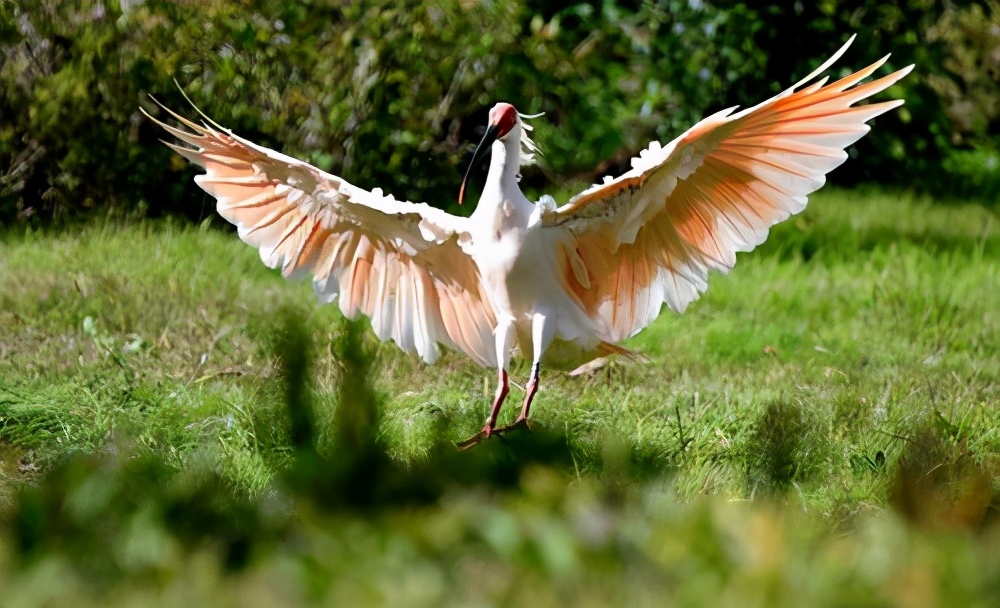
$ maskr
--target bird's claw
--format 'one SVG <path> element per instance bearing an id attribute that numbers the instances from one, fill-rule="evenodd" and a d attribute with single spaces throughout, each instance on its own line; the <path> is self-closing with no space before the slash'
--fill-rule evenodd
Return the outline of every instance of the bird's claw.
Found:
<path id="1" fill-rule="evenodd" d="M 531 428 L 527 418 L 519 417 L 511 424 L 500 427 L 491 427 L 487 424 L 483 429 L 471 437 L 462 441 L 456 443 L 456 447 L 461 450 L 467 450 L 477 445 L 484 440 L 492 436 L 499 436 L 511 431 L 520 429 L 529 430 Z"/>
<path id="2" fill-rule="evenodd" d="M 462 441 L 456 443 L 456 447 L 461 450 L 465 450 L 473 447 L 485 439 L 491 436 L 495 432 L 493 427 L 491 425 L 487 424 L 484 428 L 474 435 Z"/>
<path id="3" fill-rule="evenodd" d="M 520 415 L 514 422 L 508 425 L 498 428 L 493 431 L 494 434 L 498 434 L 520 429 L 530 430 L 531 426 L 527 418 Z"/>

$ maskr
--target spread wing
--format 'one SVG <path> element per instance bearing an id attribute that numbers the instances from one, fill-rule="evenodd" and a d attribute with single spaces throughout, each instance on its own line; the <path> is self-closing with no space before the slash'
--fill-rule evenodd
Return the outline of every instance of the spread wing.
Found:
<path id="1" fill-rule="evenodd" d="M 854 103 L 885 89 L 910 72 L 911 66 L 860 86 L 887 58 L 827 86 L 826 78 L 808 84 L 844 53 L 852 38 L 830 60 L 793 87 L 756 106 L 737 113 L 731 108 L 706 118 L 663 148 L 655 141 L 632 162 L 632 171 L 584 191 L 559 208 L 542 213 L 542 226 L 558 230 L 563 284 L 607 331 L 600 339 L 614 342 L 635 334 L 655 319 L 663 303 L 680 313 L 706 289 L 709 269 L 727 272 L 736 262 L 735 252 L 751 250 L 766 239 L 769 227 L 804 209 L 808 195 L 824 185 L 825 175 L 847 159 L 844 149 L 870 130 L 865 122 L 903 103 L 902 99 L 854 107 Z"/>
<path id="2" fill-rule="evenodd" d="M 240 239 L 259 249 L 261 259 L 269 268 L 280 268 L 285 277 L 310 276 L 321 300 L 328 302 L 338 298 L 341 311 L 351 319 L 362 313 L 370 318 L 373 330 L 382 341 L 392 339 L 399 347 L 432 363 L 440 354 L 438 343 L 463 352 L 482 366 L 496 366 L 493 340 L 494 312 L 474 262 L 462 249 L 458 240 L 466 238 L 466 220 L 423 204 L 398 201 L 380 192 L 363 190 L 334 175 L 241 138 L 214 123 L 196 124 L 164 108 L 191 131 L 175 128 L 149 117 L 188 146 L 166 144 L 207 172 L 194 178 L 197 184 L 217 199 L 218 214 L 237 226 Z"/>

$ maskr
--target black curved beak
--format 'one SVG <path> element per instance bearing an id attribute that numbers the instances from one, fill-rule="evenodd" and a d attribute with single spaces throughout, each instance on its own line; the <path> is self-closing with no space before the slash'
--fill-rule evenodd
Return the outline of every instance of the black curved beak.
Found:
<path id="1" fill-rule="evenodd" d="M 462 206 L 466 183 L 472 168 L 476 163 L 478 159 L 482 156 L 484 150 L 488 150 L 494 141 L 497 139 L 498 129 L 497 125 L 491 124 L 488 127 L 481 141 L 478 145 L 468 166 L 462 182 L 458 198 L 458 204 Z"/>

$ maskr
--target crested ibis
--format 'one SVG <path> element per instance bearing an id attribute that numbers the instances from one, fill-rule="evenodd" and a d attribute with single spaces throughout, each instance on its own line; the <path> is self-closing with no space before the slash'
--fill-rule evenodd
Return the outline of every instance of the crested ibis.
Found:
<path id="1" fill-rule="evenodd" d="M 167 144 L 206 171 L 194 180 L 217 200 L 218 214 L 237 226 L 240 239 L 258 249 L 263 263 L 287 276 L 309 276 L 321 301 L 337 301 L 345 317 L 368 316 L 374 334 L 431 363 L 437 359 L 443 346 L 462 352 L 479 365 L 498 369 L 496 393 L 483 429 L 459 446 L 467 447 L 504 430 L 527 424 L 543 355 L 555 342 L 588 353 L 628 352 L 614 345 L 642 330 L 658 316 L 663 304 L 679 314 L 706 289 L 709 270 L 730 271 L 739 252 L 750 251 L 765 240 L 770 226 L 804 210 L 808 195 L 823 186 L 826 174 L 846 160 L 845 148 L 869 131 L 867 121 L 904 103 L 900 99 L 853 107 L 857 102 L 886 89 L 910 72 L 912 65 L 863 84 L 889 57 L 832 83 L 819 77 L 851 44 L 853 36 L 836 54 L 800 82 L 758 105 L 736 112 L 733 107 L 708 116 L 665 146 L 655 140 L 632 161 L 631 171 L 588 188 L 558 208 L 549 196 L 532 203 L 519 189 L 519 164 L 536 151 L 524 116 L 508 103 L 497 103 L 489 113 L 488 127 L 472 158 L 489 150 L 492 156 L 484 188 L 472 216 L 458 217 L 431 206 L 397 200 L 378 189 L 366 190 L 313 166 L 241 138 L 207 118 L 200 124 L 170 112 L 186 129 L 155 121 L 186 145 Z M 521 410 L 514 424 L 497 428 L 497 418 L 508 392 L 508 366 L 515 344 L 533 361 Z M 458 197 L 463 197 L 468 171 Z"/>

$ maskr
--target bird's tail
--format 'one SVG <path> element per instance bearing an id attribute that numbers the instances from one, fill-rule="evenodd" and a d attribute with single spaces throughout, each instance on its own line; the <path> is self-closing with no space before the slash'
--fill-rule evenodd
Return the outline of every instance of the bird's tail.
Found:
<path id="1" fill-rule="evenodd" d="M 643 356 L 637 351 L 630 350 L 620 346 L 608 342 L 600 341 L 596 350 L 600 355 L 604 356 L 614 354 L 626 357 L 631 360 L 639 359 Z"/>

